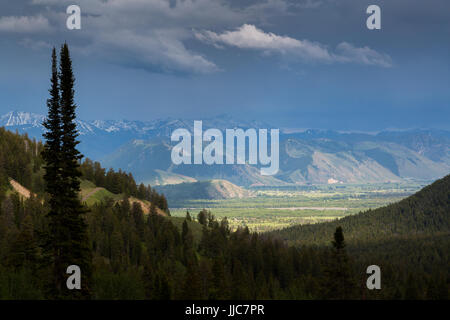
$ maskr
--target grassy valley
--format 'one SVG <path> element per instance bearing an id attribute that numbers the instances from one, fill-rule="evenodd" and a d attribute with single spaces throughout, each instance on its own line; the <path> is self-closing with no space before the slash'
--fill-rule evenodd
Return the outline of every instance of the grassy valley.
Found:
<path id="1" fill-rule="evenodd" d="M 240 226 L 247 226 L 253 231 L 262 232 L 286 227 L 298 224 L 306 224 L 322 222 L 336 219 L 355 214 L 361 211 L 380 207 L 390 203 L 394 203 L 415 192 L 425 185 L 424 183 L 387 183 L 383 184 L 359 185 L 354 184 L 350 185 L 337 184 L 333 185 L 301 186 L 288 186 L 275 188 L 271 187 L 249 188 L 250 196 L 244 198 L 212 199 L 199 199 L 199 195 L 195 200 L 178 198 L 170 199 L 171 212 L 172 216 L 184 217 L 187 210 L 196 215 L 201 209 L 206 208 L 219 218 L 227 217 L 232 228 Z M 191 189 L 189 193 L 193 193 L 196 189 Z"/>

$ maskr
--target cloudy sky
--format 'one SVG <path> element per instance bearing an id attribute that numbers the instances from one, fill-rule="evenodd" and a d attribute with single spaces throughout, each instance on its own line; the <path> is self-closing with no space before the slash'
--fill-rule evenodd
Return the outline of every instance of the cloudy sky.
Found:
<path id="1" fill-rule="evenodd" d="M 51 48 L 67 41 L 71 49 L 76 77 L 76 97 L 80 119 L 127 119 L 148 120 L 167 116 L 200 119 L 226 113 L 238 118 L 264 120 L 281 127 L 371 131 L 389 128 L 450 128 L 450 1 L 444 0 L 212 0 L 19 0 L 0 2 L 0 114 L 13 109 L 45 114 L 45 102 L 48 95 Z M 371 3 L 381 6 L 382 30 L 368 30 L 366 26 L 366 9 Z M 81 30 L 67 30 L 66 25 L 66 8 L 72 4 L 79 5 L 82 13 Z"/>

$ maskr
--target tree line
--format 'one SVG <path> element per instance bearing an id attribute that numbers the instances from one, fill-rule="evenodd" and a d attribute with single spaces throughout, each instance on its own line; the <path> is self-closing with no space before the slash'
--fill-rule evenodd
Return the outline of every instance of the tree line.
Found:
<path id="1" fill-rule="evenodd" d="M 94 183 L 96 186 L 104 188 L 115 194 L 123 194 L 127 196 L 132 196 L 142 200 L 147 200 L 155 204 L 155 206 L 169 214 L 168 202 L 164 194 L 160 194 L 149 185 L 145 185 L 142 183 L 137 185 L 132 174 L 121 170 L 115 171 L 111 168 L 108 170 L 104 169 L 98 161 L 94 162 L 87 157 L 80 166 L 80 170 L 83 178 Z"/>

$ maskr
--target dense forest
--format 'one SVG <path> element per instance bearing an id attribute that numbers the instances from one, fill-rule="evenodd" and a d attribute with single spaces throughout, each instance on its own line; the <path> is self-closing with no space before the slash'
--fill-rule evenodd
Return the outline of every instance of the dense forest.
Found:
<path id="1" fill-rule="evenodd" d="M 320 274 L 310 259 L 309 254 L 257 234 L 251 234 L 246 228 L 231 232 L 225 219 L 219 222 L 208 211 L 201 211 L 196 219 L 188 214 L 180 231 L 169 218 L 154 214 L 144 215 L 140 206 L 126 200 L 118 202 L 109 201 L 90 207 L 86 216 L 94 269 L 93 277 L 92 298 L 99 299 L 240 299 L 313 298 L 321 291 L 316 288 L 309 289 L 303 284 L 309 282 L 310 272 Z M 24 135 L 19 135 L 0 129 L 1 138 L 2 172 L 0 215 L 0 299 L 42 299 L 47 297 L 44 282 L 45 276 L 43 249 L 44 235 L 48 229 L 46 194 L 42 192 L 42 159 L 39 152 L 42 148 L 42 144 L 31 141 Z M 7 177 L 13 178 L 37 194 L 26 200 L 11 190 Z M 203 228 L 201 240 L 195 240 L 190 227 L 198 222 Z M 97 165 L 87 168 L 100 173 L 105 171 Z M 120 174 L 125 180 L 132 176 L 125 174 Z M 34 176 L 37 183 L 30 181 L 29 176 Z M 316 254 L 321 260 L 326 258 L 320 253 Z M 101 180 L 107 176 L 99 174 Z M 83 171 L 89 162 L 85 161 Z"/>
<path id="2" fill-rule="evenodd" d="M 169 218 L 154 214 L 144 215 L 141 206 L 126 200 L 118 202 L 109 201 L 90 207 L 86 216 L 94 269 L 93 277 L 92 298 L 103 299 L 237 299 L 313 298 L 321 291 L 316 288 L 308 289 L 303 283 L 309 283 L 310 272 L 320 273 L 309 260 L 309 254 L 256 234 L 251 234 L 246 228 L 231 232 L 225 219 L 219 222 L 208 211 L 201 211 L 196 220 L 188 214 L 181 230 L 176 228 Z M 49 229 L 47 214 L 49 209 L 45 194 L 42 190 L 42 159 L 38 151 L 42 149 L 42 144 L 31 141 L 26 137 L 0 129 L 1 138 L 2 172 L 0 215 L 0 299 L 47 299 L 45 284 L 45 258 L 43 254 L 44 236 Z M 11 190 L 7 177 L 13 178 L 37 194 L 26 200 Z M 203 231 L 200 240 L 196 241 L 189 226 L 195 223 L 201 224 Z M 32 174 L 39 183 L 33 183 L 29 178 Z M 94 172 L 105 172 L 102 168 L 96 170 L 91 166 Z M 131 177 L 123 173 L 122 177 Z M 322 260 L 326 258 L 318 253 Z"/>
<path id="3" fill-rule="evenodd" d="M 334 222 L 290 228 L 269 234 L 250 233 L 246 228 L 231 231 L 226 220 L 217 221 L 210 212 L 202 211 L 195 217 L 187 216 L 180 230 L 173 224 L 171 218 L 153 214 L 144 215 L 140 206 L 128 201 L 107 201 L 90 207 L 86 216 L 94 269 L 92 299 L 331 299 L 340 298 L 371 299 L 448 299 L 450 238 L 448 234 L 448 207 L 450 178 L 446 177 L 401 202 Z M 0 129 L 1 162 L 0 247 L 0 299 L 43 299 L 47 297 L 42 274 L 42 236 L 48 227 L 47 214 L 48 208 L 42 188 L 42 158 L 38 155 L 43 145 L 26 137 Z M 366 275 L 365 268 L 371 264 L 381 265 L 383 290 L 369 290 L 365 288 Z M 7 177 L 12 177 L 38 195 L 25 200 L 11 190 Z M 331 244 L 336 226 L 342 226 L 347 245 L 340 254 Z M 348 289 L 344 292 L 332 286 L 344 273 Z M 99 172 L 100 181 L 106 177 L 105 170 L 96 165 L 89 166 L 88 171 Z M 200 239 L 196 240 L 192 233 L 194 224 L 200 224 L 202 229 Z M 131 175 L 120 173 L 121 178 L 132 180 Z M 136 185 L 128 190 L 140 190 Z M 347 273 L 333 272 L 342 269 Z"/>
<path id="4" fill-rule="evenodd" d="M 419 298 L 436 297 L 448 299 L 449 295 L 450 279 L 450 174 L 402 201 L 380 208 L 363 212 L 334 221 L 311 225 L 299 225 L 271 232 L 270 235 L 298 247 L 325 247 L 329 242 L 329 236 L 339 225 L 344 229 L 347 245 L 347 252 L 352 257 L 355 269 L 374 264 L 379 265 L 383 272 L 385 286 L 381 293 L 394 298 Z"/>

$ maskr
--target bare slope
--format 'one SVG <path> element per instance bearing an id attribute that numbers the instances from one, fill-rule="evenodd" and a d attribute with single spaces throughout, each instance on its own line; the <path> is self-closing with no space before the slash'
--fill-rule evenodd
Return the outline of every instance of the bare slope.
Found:
<path id="1" fill-rule="evenodd" d="M 30 198 L 31 194 L 31 192 L 26 188 L 16 181 L 14 179 L 10 178 L 9 180 L 10 184 L 16 192 L 17 192 L 22 196 L 27 199 Z"/>
<path id="2" fill-rule="evenodd" d="M 203 181 L 189 183 L 184 183 L 172 185 L 159 186 L 155 187 L 157 191 L 163 193 L 167 198 L 169 202 L 177 200 L 188 199 L 192 200 L 197 199 L 218 199 L 241 198 L 252 196 L 251 192 L 228 181 L 219 179 Z"/>

